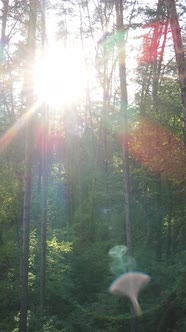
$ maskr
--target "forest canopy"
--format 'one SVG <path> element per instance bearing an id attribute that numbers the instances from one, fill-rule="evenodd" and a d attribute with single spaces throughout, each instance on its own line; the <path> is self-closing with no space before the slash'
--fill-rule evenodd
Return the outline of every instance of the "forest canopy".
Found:
<path id="1" fill-rule="evenodd" d="M 50 332 L 125 331 L 184 332 L 186 328 L 185 262 L 186 258 L 186 87 L 186 7 L 182 0 L 65 0 L 0 0 L 0 225 L 0 332 Z M 146 283 L 144 290 L 137 295 Z"/>

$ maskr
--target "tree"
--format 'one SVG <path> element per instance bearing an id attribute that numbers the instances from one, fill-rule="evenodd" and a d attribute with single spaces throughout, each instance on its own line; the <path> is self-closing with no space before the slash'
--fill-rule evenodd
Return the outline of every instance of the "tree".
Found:
<path id="1" fill-rule="evenodd" d="M 177 68 L 178 72 L 178 78 L 180 83 L 181 93 L 181 98 L 183 106 L 183 124 L 184 138 L 185 146 L 186 144 L 186 63 L 184 47 L 182 39 L 181 30 L 180 26 L 177 12 L 176 8 L 176 4 L 175 0 L 167 0 L 167 5 L 168 15 L 170 23 L 173 41 L 176 59 Z"/>
<path id="2" fill-rule="evenodd" d="M 116 0 L 115 4 L 116 14 L 116 24 L 119 43 L 118 41 L 118 48 L 119 70 L 120 85 L 121 105 L 120 103 L 121 110 L 121 114 L 122 124 L 121 128 L 122 134 L 122 140 L 123 162 L 123 172 L 124 190 L 124 194 L 125 202 L 124 200 L 126 223 L 126 236 L 128 251 L 130 255 L 132 250 L 131 235 L 131 227 L 130 204 L 130 193 L 129 170 L 129 165 L 128 142 L 128 102 L 127 87 L 126 74 L 125 51 L 126 53 L 125 46 L 125 38 L 126 38 L 123 20 L 123 2 L 120 0 Z"/>
<path id="3" fill-rule="evenodd" d="M 25 331 L 28 324 L 29 331 L 106 331 L 110 332 L 128 330 L 131 322 L 129 301 L 111 296 L 108 291 L 115 275 L 123 274 L 132 268 L 152 275 L 152 280 L 140 299 L 143 316 L 138 322 L 138 331 L 185 331 L 185 294 L 184 290 L 185 268 L 185 227 L 183 194 L 184 190 L 183 179 L 184 175 L 183 112 L 176 70 L 177 64 L 168 48 L 172 42 L 167 16 L 167 2 L 162 0 L 151 3 L 147 6 L 136 0 L 62 1 L 48 2 L 44 7 L 45 1 L 10 1 L 6 13 L 4 0 L 1 4 L 1 22 L 6 21 L 5 40 L 8 31 L 8 44 L 4 45 L 4 58 L 0 79 L 4 90 L 0 97 L 0 129 L 3 135 L 0 139 L 0 240 L 0 294 L 2 300 L 0 306 L 0 330 L 15 331 L 17 327 L 20 290 L 18 261 L 22 258 L 22 297 L 20 330 Z M 55 33 L 59 26 L 57 43 L 63 54 L 73 43 L 77 46 L 70 61 L 66 63 L 62 56 L 58 66 L 61 76 L 65 76 L 66 72 L 62 62 L 71 68 L 78 58 L 76 50 L 81 49 L 85 64 L 78 76 L 78 83 L 86 71 L 84 93 L 79 99 L 57 105 L 51 101 L 49 109 L 44 102 L 39 105 L 38 114 L 33 112 L 37 95 L 32 78 L 34 71 L 33 60 L 37 66 L 41 52 L 50 52 L 55 42 L 54 37 L 50 45 L 51 32 Z M 128 246 L 128 255 L 119 257 L 117 266 L 112 266 L 108 253 L 111 248 L 124 243 Z M 61 96 L 66 87 L 52 76 L 52 91 L 61 86 Z M 178 20 L 181 26 L 181 9 L 186 10 L 183 5 L 177 7 Z M 54 72 L 57 53 L 48 68 Z M 77 80 L 73 71 L 70 94 L 73 95 L 73 83 Z M 136 99 L 131 101 L 132 91 L 140 91 Z M 140 57 L 136 52 L 141 34 Z M 24 212 L 23 235 L 20 231 L 23 211 Z M 133 70 L 138 59 L 137 80 Z M 23 184 L 23 164 L 25 168 L 25 184 Z M 23 187 L 25 204 L 24 210 L 22 206 Z M 22 241 L 24 245 L 24 253 L 19 249 Z M 38 164 L 41 158 L 41 168 L 38 176 Z M 29 37 L 25 46 L 25 36 L 29 31 Z M 26 155 L 24 161 L 23 150 L 24 143 Z M 26 324 L 27 308 L 30 313 Z M 38 177 L 41 181 L 38 193 Z M 25 51 L 27 56 L 24 64 Z"/>
<path id="4" fill-rule="evenodd" d="M 31 198 L 32 161 L 33 135 L 33 121 L 31 117 L 26 124 L 25 133 L 25 158 L 24 191 L 23 221 L 23 226 L 22 247 L 22 254 L 21 277 L 21 296 L 20 319 L 20 331 L 25 332 L 27 329 L 27 321 L 28 299 L 28 286 L 29 258 L 29 238 L 30 220 Z M 33 84 L 31 70 L 31 65 L 33 61 L 35 54 L 35 46 L 36 24 L 36 0 L 30 0 L 29 7 L 29 23 L 28 28 L 27 51 L 27 65 L 25 81 L 26 107 L 26 112 L 30 112 L 34 105 Z"/>
<path id="5" fill-rule="evenodd" d="M 41 171 L 42 183 L 42 207 L 41 230 L 41 256 L 40 279 L 40 304 L 43 308 L 45 300 L 46 266 L 46 235 L 47 213 L 47 151 L 48 129 L 48 107 L 46 103 L 43 103 L 42 107 L 43 109 L 42 111 L 43 119 L 41 143 L 42 148 L 41 152 L 42 158 L 41 156 L 41 161 L 42 167 L 41 165 L 42 173 Z M 42 51 L 43 57 L 45 56 L 46 38 L 46 30 L 45 7 L 45 0 L 41 1 L 41 13 L 42 21 L 41 26 L 42 38 Z"/>
<path id="6" fill-rule="evenodd" d="M 4 57 L 4 52 L 5 46 L 7 43 L 8 42 L 6 34 L 7 18 L 8 11 L 9 5 L 9 0 L 4 0 L 6 1 L 1 1 L 3 2 L 2 19 L 1 37 L 1 42 L 0 59 L 0 64 L 1 64 Z"/>
<path id="7" fill-rule="evenodd" d="M 174 48 L 175 52 L 177 68 L 178 75 L 178 79 L 180 84 L 181 94 L 180 93 L 182 103 L 183 111 L 183 137 L 185 149 L 185 157 L 183 163 L 184 173 L 183 180 L 184 186 L 185 188 L 186 182 L 186 166 L 185 168 L 186 160 L 186 60 L 184 47 L 179 20 L 176 7 L 176 3 L 175 0 L 167 0 L 167 8 L 171 29 Z M 186 203 L 186 190 L 184 189 L 183 202 Z M 185 210 L 183 207 L 183 217 L 185 217 Z"/>

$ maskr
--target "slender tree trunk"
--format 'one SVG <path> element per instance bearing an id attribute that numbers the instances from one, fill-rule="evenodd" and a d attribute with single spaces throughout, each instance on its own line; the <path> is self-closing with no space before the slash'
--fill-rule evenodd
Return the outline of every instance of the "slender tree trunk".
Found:
<path id="1" fill-rule="evenodd" d="M 67 141 L 66 154 L 66 170 L 67 188 L 67 215 L 68 225 L 71 226 L 73 222 L 73 190 L 72 175 L 71 166 L 71 162 L 69 154 L 70 149 L 69 146 L 70 146 Z"/>
<path id="2" fill-rule="evenodd" d="M 184 143 L 185 157 L 183 163 L 183 167 L 185 167 L 186 161 L 186 59 L 185 55 L 184 48 L 178 16 L 176 8 L 176 4 L 175 0 L 167 0 L 167 10 L 171 28 L 174 47 L 176 59 L 177 67 L 178 77 L 180 84 L 181 92 L 181 96 L 183 112 L 183 133 Z M 185 217 L 186 195 L 186 175 L 184 175 L 183 182 L 183 189 L 184 187 L 183 196 L 183 211 L 182 209 L 183 217 L 183 221 Z"/>
<path id="3" fill-rule="evenodd" d="M 116 12 L 116 20 L 117 32 L 119 36 L 118 49 L 119 67 L 119 71 L 121 94 L 121 104 L 122 126 L 122 135 L 123 141 L 122 139 L 123 161 L 123 169 L 124 191 L 124 204 L 125 208 L 126 230 L 126 237 L 129 256 L 132 250 L 131 235 L 131 228 L 130 205 L 130 194 L 129 171 L 129 165 L 128 142 L 128 102 L 127 87 L 126 74 L 125 51 L 125 42 L 123 16 L 123 0 L 116 0 L 115 4 Z"/>
<path id="4" fill-rule="evenodd" d="M 164 54 L 165 45 L 167 34 L 167 23 L 163 21 L 165 21 L 165 13 L 163 16 L 163 14 L 165 10 L 163 6 L 163 2 L 162 0 L 158 0 L 157 7 L 156 23 L 155 23 L 153 31 L 152 42 L 152 46 L 151 44 L 152 50 L 153 61 L 152 66 L 152 73 L 153 101 L 153 107 L 155 112 L 157 112 L 158 104 L 157 97 L 159 88 L 161 69 L 163 56 Z"/>
<path id="5" fill-rule="evenodd" d="M 43 113 L 43 119 L 44 123 L 43 125 L 42 146 L 42 210 L 41 231 L 41 256 L 40 277 L 40 304 L 42 308 L 44 305 L 45 299 L 45 295 L 46 273 L 46 236 L 47 214 L 47 131 L 48 133 L 47 126 L 47 108 L 45 104 L 44 106 Z"/>
<path id="6" fill-rule="evenodd" d="M 166 25 L 162 26 L 159 22 L 163 23 L 162 15 L 164 11 L 163 4 L 162 0 L 158 0 L 157 6 L 156 25 L 155 23 L 152 39 L 153 62 L 152 67 L 152 85 L 153 105 L 153 109 L 155 114 L 159 115 L 159 119 L 161 123 L 161 113 L 158 108 L 158 97 L 160 78 L 162 61 L 165 44 L 166 36 Z M 162 191 L 163 185 L 162 181 L 163 177 L 161 173 L 157 177 L 157 207 L 156 205 L 157 211 L 157 218 L 156 222 L 157 226 L 157 258 L 161 260 L 162 254 L 162 235 L 163 215 L 162 210 L 163 206 L 162 202 L 163 200 L 163 196 Z M 160 135 L 161 134 L 157 131 L 155 134 L 157 140 Z"/>
<path id="7" fill-rule="evenodd" d="M 104 61 L 103 76 L 103 125 L 103 152 L 103 165 L 104 169 L 105 187 L 105 196 L 106 198 L 105 203 L 105 207 L 107 211 L 107 215 L 108 217 L 109 201 L 109 179 L 108 168 L 109 164 L 108 159 L 108 135 L 107 122 L 108 114 L 109 98 L 108 93 L 109 95 L 108 87 L 109 83 L 108 76 L 108 66 L 107 61 Z M 107 50 L 104 44 L 103 47 L 103 59 L 105 60 L 107 57 Z"/>
<path id="8" fill-rule="evenodd" d="M 172 34 L 176 59 L 178 74 L 178 78 L 180 83 L 181 91 L 182 103 L 183 107 L 184 125 L 184 142 L 186 147 L 186 62 L 184 50 L 184 47 L 182 39 L 178 16 L 176 8 L 176 4 L 175 0 L 167 0 L 167 5 L 168 15 L 170 23 Z"/>
<path id="9" fill-rule="evenodd" d="M 1 35 L 1 40 L 0 57 L 0 64 L 3 60 L 4 56 L 4 52 L 5 46 L 7 42 L 6 31 L 7 21 L 7 17 L 9 4 L 9 0 L 5 0 L 4 2 L 3 0 L 2 18 L 2 22 Z"/>
<path id="10" fill-rule="evenodd" d="M 119 42 L 118 43 L 118 48 L 119 70 L 120 86 L 121 102 L 121 106 L 120 104 L 121 109 L 122 127 L 122 140 L 123 162 L 123 170 L 124 192 L 125 219 L 126 225 L 126 239 L 129 256 L 132 254 L 131 229 L 130 203 L 130 192 L 129 169 L 129 164 L 128 141 L 128 105 L 127 82 L 126 78 L 125 45 L 125 40 L 126 36 L 124 35 L 125 31 L 124 32 L 123 9 L 123 0 L 115 0 L 116 16 L 116 24 Z M 137 332 L 137 323 L 135 318 L 130 319 L 130 332 Z M 131 315 L 134 316 L 133 308 L 131 305 Z"/>
<path id="11" fill-rule="evenodd" d="M 32 167 L 32 157 L 33 135 L 33 122 L 31 117 L 26 125 L 25 132 L 25 156 L 24 193 L 23 221 L 22 257 L 21 276 L 21 296 L 20 319 L 20 332 L 27 332 L 27 321 L 28 299 L 28 282 L 29 260 L 28 262 L 29 254 L 29 230 L 30 220 L 31 198 L 31 189 Z M 27 112 L 31 108 L 34 102 L 33 94 L 32 79 L 30 71 L 30 65 L 33 61 L 35 53 L 35 45 L 36 23 L 36 0 L 30 0 L 30 8 L 28 32 L 28 37 L 27 48 L 28 52 L 27 63 L 26 80 L 25 84 L 26 90 L 26 102 Z"/>
<path id="12" fill-rule="evenodd" d="M 22 238 L 23 236 L 22 251 L 22 256 L 21 279 L 21 297 L 20 320 L 20 331 L 25 332 L 27 329 L 27 320 L 28 298 L 28 268 L 29 246 L 29 229 L 30 219 L 31 197 L 31 172 L 32 154 L 30 146 L 32 142 L 30 138 L 32 134 L 31 124 L 30 123 L 26 126 L 25 145 L 25 172 L 24 179 L 25 177 L 24 192 L 24 200 L 23 223 L 23 231 Z"/>
<path id="13" fill-rule="evenodd" d="M 45 297 L 46 274 L 46 236 L 47 214 L 47 148 L 48 126 L 48 109 L 47 105 L 43 102 L 43 107 L 42 142 L 42 154 L 41 158 L 42 168 L 41 176 L 42 184 L 42 208 L 41 231 L 41 255 L 40 276 L 40 303 L 41 307 L 44 307 Z M 41 17 L 42 21 L 41 22 L 42 46 L 42 50 L 43 56 L 45 55 L 46 33 L 45 10 L 45 0 L 41 0 Z"/>

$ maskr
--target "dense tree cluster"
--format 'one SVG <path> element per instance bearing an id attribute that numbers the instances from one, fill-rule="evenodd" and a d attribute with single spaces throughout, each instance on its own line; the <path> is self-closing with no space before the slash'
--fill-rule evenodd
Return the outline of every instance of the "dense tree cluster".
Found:
<path id="1" fill-rule="evenodd" d="M 0 244 L 0 331 L 15 332 L 59 332 L 137 331 L 181 332 L 186 330 L 185 258 L 186 253 L 186 63 L 185 6 L 182 1 L 168 0 L 145 1 L 127 0 L 76 0 L 72 1 L 2 0 L 0 4 Z M 135 318 L 128 299 L 111 295 L 109 288 L 116 277 L 131 270 L 149 275 L 151 280 L 139 299 L 143 315 Z M 45 96 L 41 101 L 39 93 L 37 67 L 41 70 L 42 65 L 56 45 L 60 45 L 62 52 L 57 49 L 53 61 L 47 63 L 50 74 L 48 86 L 43 83 Z M 125 246 L 121 256 L 112 261 L 110 253 L 115 246 Z M 57 69 L 61 76 L 65 76 L 65 83 L 52 73 Z M 45 67 L 44 79 L 48 80 Z M 68 53 L 72 47 L 74 54 Z M 79 54 L 82 67 L 78 63 Z"/>

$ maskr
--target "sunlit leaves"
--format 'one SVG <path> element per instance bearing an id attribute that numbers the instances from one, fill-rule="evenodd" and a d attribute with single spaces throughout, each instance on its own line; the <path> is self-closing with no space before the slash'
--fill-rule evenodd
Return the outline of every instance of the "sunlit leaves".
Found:
<path id="1" fill-rule="evenodd" d="M 67 253 L 71 252 L 73 248 L 72 244 L 71 242 L 67 242 L 63 241 L 61 242 L 57 240 L 56 236 L 55 236 L 51 239 L 53 240 L 48 240 L 47 243 L 48 247 L 52 250 L 57 251 L 55 252 Z"/>

